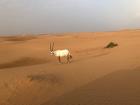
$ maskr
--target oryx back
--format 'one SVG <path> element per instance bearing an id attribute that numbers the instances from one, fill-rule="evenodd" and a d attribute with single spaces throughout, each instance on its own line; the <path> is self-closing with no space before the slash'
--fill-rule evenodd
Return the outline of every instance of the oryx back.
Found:
<path id="1" fill-rule="evenodd" d="M 69 50 L 65 49 L 63 50 L 58 50 L 54 51 L 54 55 L 58 57 L 62 57 L 70 55 L 70 54 Z"/>

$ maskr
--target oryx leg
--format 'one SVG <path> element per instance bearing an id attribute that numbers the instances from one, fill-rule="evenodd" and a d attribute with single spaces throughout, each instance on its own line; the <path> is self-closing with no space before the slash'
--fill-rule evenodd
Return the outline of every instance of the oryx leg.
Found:
<path id="1" fill-rule="evenodd" d="M 67 63 L 70 63 L 70 58 L 71 57 L 67 56 Z"/>
<path id="2" fill-rule="evenodd" d="M 59 55 L 58 59 L 59 63 L 61 63 L 61 59 Z"/>

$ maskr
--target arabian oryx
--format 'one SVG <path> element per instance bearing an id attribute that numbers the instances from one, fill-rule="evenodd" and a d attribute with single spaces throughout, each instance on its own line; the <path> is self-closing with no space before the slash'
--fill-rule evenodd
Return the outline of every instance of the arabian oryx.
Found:
<path id="1" fill-rule="evenodd" d="M 70 59 L 72 59 L 72 55 L 70 53 L 68 49 L 59 50 L 55 50 L 54 52 L 54 42 L 51 44 L 50 42 L 50 51 L 51 55 L 53 55 L 57 57 L 60 64 L 61 62 L 61 57 L 67 57 L 67 63 L 70 63 Z"/>

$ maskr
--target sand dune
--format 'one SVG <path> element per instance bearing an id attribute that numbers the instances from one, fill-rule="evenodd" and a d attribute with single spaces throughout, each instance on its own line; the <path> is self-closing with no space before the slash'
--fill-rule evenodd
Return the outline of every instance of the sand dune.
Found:
<path id="1" fill-rule="evenodd" d="M 60 97 L 55 100 L 56 101 L 52 100 L 50 102 L 42 104 L 43 105 L 139 105 L 140 103 L 140 94 L 137 93 L 140 93 L 140 83 L 139 85 L 140 77 L 140 68 L 138 68 L 134 70 L 123 70 L 115 72 L 114 72 L 96 80 L 93 82 L 89 83 L 89 84 L 79 88 Z"/>
<path id="2" fill-rule="evenodd" d="M 139 48 L 140 44 L 140 31 L 138 30 L 124 30 L 126 31 L 110 32 L 84 33 L 67 33 L 51 35 L 40 35 L 32 37 L 30 36 L 14 37 L 14 39 L 10 37 L 0 37 L 0 101 L 0 105 L 95 105 L 93 104 L 100 105 L 140 105 L 140 97 L 138 93 L 140 92 L 139 78 L 140 56 L 140 52 Z M 55 42 L 55 49 L 61 49 L 68 48 L 73 56 L 73 61 L 69 64 L 65 63 L 67 58 L 62 58 L 63 64 L 58 64 L 57 58 L 50 55 L 49 50 L 49 42 Z M 119 45 L 113 48 L 107 49 L 104 47 L 111 42 L 119 43 L 117 44 Z"/>

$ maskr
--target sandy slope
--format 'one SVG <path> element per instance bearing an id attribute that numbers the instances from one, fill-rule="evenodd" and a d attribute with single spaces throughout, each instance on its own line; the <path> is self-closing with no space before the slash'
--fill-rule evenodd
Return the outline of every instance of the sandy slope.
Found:
<path id="1" fill-rule="evenodd" d="M 54 99 L 49 102 L 47 102 L 41 105 L 139 105 L 140 103 L 140 83 L 139 85 L 140 77 L 140 68 L 136 68 L 138 69 L 130 70 L 123 70 L 115 72 L 114 72 L 96 80 L 93 82 L 89 83 L 89 84 L 74 90 L 75 91 L 72 91 L 63 95 L 64 96 L 58 97 L 58 98 L 54 100 Z"/>
<path id="2" fill-rule="evenodd" d="M 34 37 L 28 36 L 30 37 L 22 36 L 21 38 L 13 37 L 15 38 L 7 37 L 9 38 L 1 37 L 0 40 L 0 101 L 0 105 L 80 105 L 116 105 L 114 104 L 121 105 L 123 104 L 128 105 L 133 103 L 140 105 L 140 97 L 138 93 L 140 92 L 140 85 L 138 84 L 140 79 L 139 65 L 140 63 L 140 52 L 139 48 L 140 44 L 140 30 L 131 30 L 129 31 L 112 32 L 98 33 L 70 33 L 60 34 L 59 36 L 43 35 Z M 58 49 L 69 48 L 73 56 L 73 61 L 69 64 L 58 64 L 57 59 L 49 54 L 49 44 L 51 41 L 55 41 L 55 48 Z M 104 49 L 104 47 L 111 41 L 117 42 L 119 45 L 118 47 L 111 49 Z"/>

